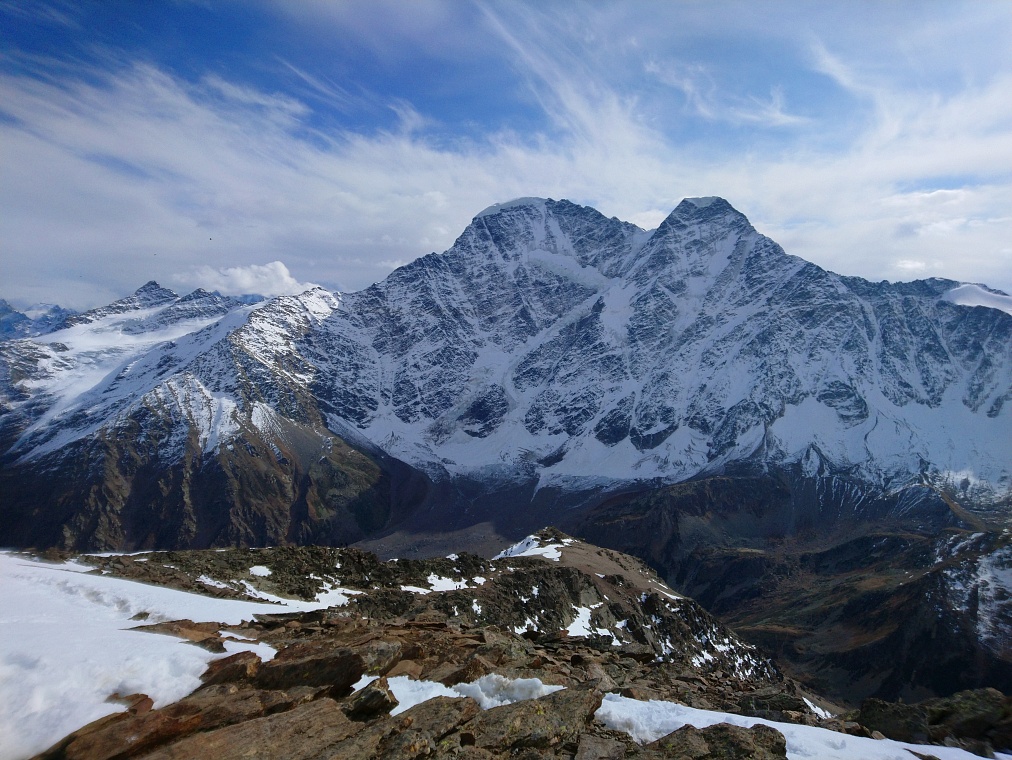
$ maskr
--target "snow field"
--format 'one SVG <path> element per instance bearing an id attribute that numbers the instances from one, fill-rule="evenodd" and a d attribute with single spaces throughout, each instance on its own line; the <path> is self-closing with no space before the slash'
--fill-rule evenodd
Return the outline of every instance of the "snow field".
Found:
<path id="1" fill-rule="evenodd" d="M 259 594 L 278 603 L 222 600 L 88 572 L 93 568 L 77 563 L 50 564 L 8 552 L 0 553 L 0 673 L 0 760 L 21 760 L 42 751 L 67 734 L 99 718 L 126 709 L 121 705 L 105 701 L 112 694 L 148 693 L 158 708 L 184 697 L 200 685 L 200 677 L 211 660 L 223 657 L 173 637 L 129 630 L 136 626 L 168 620 L 218 621 L 230 627 L 261 613 L 304 611 L 347 603 L 348 590 L 334 589 L 324 592 L 312 603 Z M 273 648 L 224 631 L 235 640 L 225 642 L 226 654 L 249 649 L 266 661 L 274 657 Z M 145 620 L 132 618 L 146 612 Z"/>

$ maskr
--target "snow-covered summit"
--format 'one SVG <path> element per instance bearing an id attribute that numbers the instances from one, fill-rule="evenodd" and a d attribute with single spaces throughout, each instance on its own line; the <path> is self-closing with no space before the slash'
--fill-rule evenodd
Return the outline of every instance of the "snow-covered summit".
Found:
<path id="1" fill-rule="evenodd" d="M 546 202 L 546 199 L 534 197 L 520 197 L 509 201 L 493 204 L 480 212 L 474 217 L 477 219 L 496 214 L 509 209 L 527 207 L 542 208 Z"/>

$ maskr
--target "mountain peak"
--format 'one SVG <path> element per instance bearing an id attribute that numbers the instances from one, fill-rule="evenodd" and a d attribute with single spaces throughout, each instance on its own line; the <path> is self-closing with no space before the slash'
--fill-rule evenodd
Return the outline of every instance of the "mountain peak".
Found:
<path id="1" fill-rule="evenodd" d="M 476 219 L 496 214 L 512 208 L 529 207 L 542 207 L 546 204 L 546 199 L 535 197 L 520 197 L 509 201 L 493 204 L 480 212 L 474 217 Z"/>
<path id="2" fill-rule="evenodd" d="M 697 219 L 710 219 L 730 214 L 742 216 L 728 201 L 721 197 L 715 196 L 691 197 L 682 200 L 672 213 L 684 218 L 689 217 Z"/>
<path id="3" fill-rule="evenodd" d="M 168 296 L 174 298 L 179 297 L 175 292 L 169 289 L 162 287 L 157 281 L 151 280 L 146 283 L 134 292 L 134 296 L 149 297 L 153 296 L 161 298 Z"/>

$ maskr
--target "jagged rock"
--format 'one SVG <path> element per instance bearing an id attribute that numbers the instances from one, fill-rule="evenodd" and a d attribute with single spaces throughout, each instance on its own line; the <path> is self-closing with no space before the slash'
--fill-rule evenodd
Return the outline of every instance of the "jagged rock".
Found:
<path id="1" fill-rule="evenodd" d="M 929 743 L 927 711 L 922 705 L 894 703 L 872 698 L 863 702 L 857 721 L 869 731 L 877 731 L 888 738 L 915 743 Z"/>
<path id="2" fill-rule="evenodd" d="M 605 737 L 601 737 L 590 734 L 582 734 L 579 739 L 577 750 L 573 760 L 624 760 L 629 749 L 629 742 Z"/>
<path id="3" fill-rule="evenodd" d="M 214 758 L 218 760 L 274 760 L 279 757 L 288 760 L 314 760 L 321 757 L 343 757 L 334 751 L 346 738 L 361 729 L 361 725 L 350 721 L 332 699 L 322 698 L 283 713 L 259 718 L 217 730 L 204 732 L 188 737 L 143 756 L 147 760 L 192 760 L 196 758 Z"/>
<path id="4" fill-rule="evenodd" d="M 360 655 L 347 649 L 336 649 L 324 643 L 308 643 L 293 645 L 284 649 L 273 659 L 259 668 L 254 679 L 257 686 L 264 689 L 282 689 L 297 686 L 329 686 L 335 696 L 344 696 L 365 671 L 365 666 Z"/>
<path id="5" fill-rule="evenodd" d="M 261 663 L 260 657 L 251 651 L 242 651 L 218 660 L 213 660 L 208 666 L 201 679 L 205 685 L 210 685 L 227 682 L 248 680 L 254 677 Z"/>
<path id="6" fill-rule="evenodd" d="M 1012 749 L 1012 699 L 992 688 L 959 692 L 949 697 L 932 699 L 914 704 L 890 703 L 875 699 L 865 700 L 857 717 L 858 722 L 867 730 L 880 733 L 887 738 L 959 747 L 986 757 L 993 756 L 994 750 Z"/>
<path id="7" fill-rule="evenodd" d="M 342 707 L 346 715 L 353 720 L 360 721 L 366 721 L 391 711 L 399 702 L 390 690 L 386 678 L 380 678 L 364 687 L 351 695 Z"/>
<path id="8" fill-rule="evenodd" d="M 362 658 L 366 673 L 370 675 L 385 675 L 398 664 L 402 655 L 403 648 L 400 642 L 378 639 L 354 648 L 356 652 Z"/>
<path id="9" fill-rule="evenodd" d="M 334 758 L 370 758 L 377 757 L 408 760 L 432 754 L 444 738 L 479 712 L 479 707 L 474 700 L 466 697 L 460 698 L 437 697 L 413 707 L 397 716 L 388 716 L 368 725 L 364 729 L 335 747 L 329 757 Z"/>
<path id="10" fill-rule="evenodd" d="M 288 709 L 312 697 L 314 692 L 294 690 L 290 692 L 242 689 L 232 683 L 204 687 L 178 702 L 161 709 L 138 713 L 127 712 L 103 718 L 75 732 L 39 757 L 49 759 L 64 758 L 68 760 L 108 760 L 121 757 L 133 757 L 159 746 L 196 732 L 247 721 L 273 711 Z"/>
<path id="11" fill-rule="evenodd" d="M 660 750 L 667 757 L 706 760 L 773 760 L 786 757 L 786 740 L 780 732 L 762 724 L 747 728 L 721 723 L 702 729 L 686 726 L 645 746 L 646 750 Z"/>
<path id="12" fill-rule="evenodd" d="M 930 736 L 935 742 L 948 736 L 960 739 L 993 740 L 996 749 L 1010 748 L 1010 744 L 1003 743 L 1001 738 L 995 739 L 996 729 L 1003 725 L 1007 730 L 1012 721 L 1012 698 L 1007 697 L 995 689 L 983 689 L 958 692 L 950 697 L 925 701 Z"/>
<path id="13" fill-rule="evenodd" d="M 802 698 L 773 687 L 768 687 L 756 691 L 741 695 L 738 700 L 738 706 L 742 714 L 780 722 L 816 724 L 816 718 Z"/>
<path id="14" fill-rule="evenodd" d="M 446 686 L 452 686 L 464 682 L 470 682 L 494 672 L 495 667 L 487 660 L 479 654 L 475 654 L 468 658 L 464 665 L 449 675 L 439 680 Z"/>
<path id="15" fill-rule="evenodd" d="M 596 690 L 578 689 L 565 689 L 534 700 L 525 701 L 493 708 L 479 715 L 465 729 L 474 734 L 476 747 L 502 752 L 524 748 L 548 748 L 571 742 L 575 742 L 591 721 L 602 700 L 602 694 Z"/>
<path id="16" fill-rule="evenodd" d="M 189 620 L 178 620 L 138 626 L 134 629 L 154 633 L 160 633 L 174 636 L 185 639 L 213 652 L 224 652 L 225 650 L 221 637 L 218 632 L 220 627 L 215 623 L 195 623 Z"/>

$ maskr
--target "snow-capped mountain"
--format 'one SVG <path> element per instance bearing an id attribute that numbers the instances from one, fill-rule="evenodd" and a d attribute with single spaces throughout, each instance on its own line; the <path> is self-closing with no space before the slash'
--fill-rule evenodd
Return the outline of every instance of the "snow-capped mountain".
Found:
<path id="1" fill-rule="evenodd" d="M 73 310 L 68 309 L 52 304 L 37 304 L 27 309 L 23 312 L 14 309 L 6 300 L 0 299 L 0 341 L 15 338 L 38 336 L 52 331 L 63 325 L 68 318 L 76 314 Z"/>
<path id="2" fill-rule="evenodd" d="M 937 279 L 892 285 L 836 275 L 788 254 L 721 198 L 685 199 L 656 230 L 648 231 L 565 201 L 524 198 L 480 212 L 448 252 L 422 257 L 364 291 L 342 295 L 321 289 L 251 305 L 198 291 L 182 299 L 151 282 L 126 300 L 68 319 L 65 328 L 37 338 L 0 342 L 0 429 L 7 487 L 18 494 L 0 542 L 135 545 L 354 539 L 396 521 L 425 501 L 425 483 L 467 482 L 469 494 L 513 487 L 574 492 L 689 479 L 737 468 L 783 468 L 807 478 L 842 478 L 882 494 L 925 482 L 950 488 L 978 504 L 1008 502 L 1012 472 L 1012 315 L 1001 309 L 1009 297 L 985 288 Z M 30 523 L 55 512 L 59 527 L 42 532 Z M 135 514 L 146 503 L 163 516 L 157 526 Z"/>

